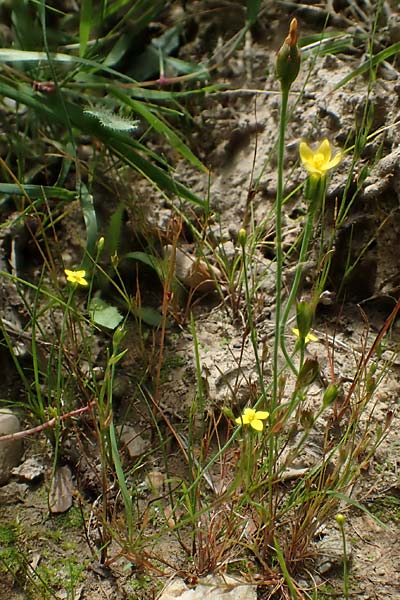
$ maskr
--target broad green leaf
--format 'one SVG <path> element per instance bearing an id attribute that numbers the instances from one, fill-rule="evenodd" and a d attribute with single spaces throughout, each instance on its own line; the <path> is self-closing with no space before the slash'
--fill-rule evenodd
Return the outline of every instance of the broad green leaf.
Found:
<path id="1" fill-rule="evenodd" d="M 95 296 L 91 300 L 88 307 L 88 311 L 91 319 L 95 324 L 110 329 L 115 329 L 120 324 L 123 319 L 123 317 L 115 306 L 110 305 L 100 298 Z"/>
<path id="2" fill-rule="evenodd" d="M 83 268 L 88 268 L 90 264 L 90 256 L 94 258 L 98 235 L 98 230 L 96 213 L 94 208 L 93 197 L 89 192 L 85 184 L 81 183 L 79 193 L 80 203 L 85 224 L 87 240 L 86 241 L 86 255 L 84 258 L 82 265 Z"/>
<path id="3" fill-rule="evenodd" d="M 134 251 L 136 252 L 131 252 L 124 255 L 124 258 L 126 258 L 140 261 L 150 267 L 156 271 L 158 275 L 161 275 L 162 270 L 161 269 L 161 262 L 159 258 L 151 255 L 144 252 L 138 251 Z"/>
<path id="4" fill-rule="evenodd" d="M 150 307 L 143 307 L 137 308 L 132 309 L 132 312 L 139 320 L 152 327 L 160 327 L 162 323 L 162 316 L 159 312 L 154 309 Z"/>

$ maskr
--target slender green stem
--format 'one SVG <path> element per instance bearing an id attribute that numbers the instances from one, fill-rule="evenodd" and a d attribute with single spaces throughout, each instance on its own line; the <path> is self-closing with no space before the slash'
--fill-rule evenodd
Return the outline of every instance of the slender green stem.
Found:
<path id="1" fill-rule="evenodd" d="M 273 354 L 273 390 L 271 406 L 271 414 L 276 407 L 278 399 L 278 380 L 279 368 L 278 364 L 279 356 L 280 328 L 282 297 L 281 299 L 282 279 L 283 261 L 282 238 L 282 224 L 283 184 L 283 169 L 285 142 L 285 135 L 287 119 L 287 110 L 289 90 L 282 87 L 282 93 L 279 130 L 278 153 L 278 174 L 276 201 L 275 207 L 276 249 L 276 303 L 275 330 Z"/>
<path id="2" fill-rule="evenodd" d="M 258 350 L 258 346 L 257 333 L 254 320 L 252 301 L 248 279 L 247 264 L 247 258 L 245 244 L 241 244 L 242 252 L 242 258 L 245 287 L 245 293 L 247 316 L 248 323 L 250 331 L 250 335 L 254 353 L 256 363 L 257 373 L 262 395 L 261 399 L 264 405 L 266 397 L 266 392 L 264 384 L 263 372 Z M 260 399 L 257 403 L 257 406 L 260 402 Z"/>
<path id="3" fill-rule="evenodd" d="M 278 146 L 277 189 L 275 208 L 275 223 L 276 233 L 275 237 L 276 251 L 276 302 L 275 329 L 273 353 L 273 368 L 272 397 L 270 405 L 270 413 L 273 414 L 278 404 L 279 384 L 279 361 L 280 327 L 282 299 L 281 295 L 282 287 L 283 254 L 282 243 L 282 212 L 284 185 L 283 173 L 285 142 L 285 136 L 287 120 L 287 110 L 289 94 L 289 87 L 281 85 L 281 103 Z M 276 436 L 270 435 L 269 440 L 268 473 L 268 487 L 269 517 L 272 524 L 274 517 L 273 473 L 275 464 L 274 458 L 276 453 L 277 441 Z"/>
<path id="4" fill-rule="evenodd" d="M 293 372 L 297 375 L 297 370 L 286 348 L 284 336 L 285 334 L 286 325 L 290 311 L 295 301 L 304 267 L 306 260 L 308 249 L 313 227 L 314 214 L 310 211 L 308 215 L 303 235 L 302 243 L 299 257 L 295 273 L 294 280 L 292 284 L 290 293 L 286 303 L 279 329 L 279 339 L 281 348 L 287 363 Z"/>
<path id="5" fill-rule="evenodd" d="M 341 533 L 343 549 L 343 590 L 344 600 L 349 600 L 349 588 L 348 565 L 347 550 L 346 537 L 344 523 L 344 519 L 343 515 L 337 515 L 336 519 L 340 529 Z"/>

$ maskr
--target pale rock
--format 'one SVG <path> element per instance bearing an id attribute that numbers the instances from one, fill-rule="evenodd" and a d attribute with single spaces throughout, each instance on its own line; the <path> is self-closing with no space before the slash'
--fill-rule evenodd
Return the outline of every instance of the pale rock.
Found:
<path id="1" fill-rule="evenodd" d="M 205 578 L 200 580 L 195 587 L 188 587 L 183 580 L 177 579 L 172 580 L 165 588 L 157 600 L 252 600 L 256 600 L 257 596 L 256 586 L 251 585 L 241 579 L 228 576 L 209 575 Z"/>
<path id="2" fill-rule="evenodd" d="M 32 482 L 36 481 L 40 479 L 44 476 L 44 466 L 35 458 L 31 457 L 26 460 L 19 466 L 13 469 L 11 473 L 15 477 L 20 481 L 25 481 Z"/>
<path id="3" fill-rule="evenodd" d="M 207 294 L 213 292 L 217 287 L 217 282 L 222 279 L 222 275 L 220 271 L 202 259 L 191 254 L 189 251 L 185 252 L 178 248 L 174 248 L 170 245 L 164 246 L 164 254 L 169 261 L 174 260 L 175 276 L 188 288 L 196 292 Z"/>
<path id="4" fill-rule="evenodd" d="M 9 480 L 13 468 L 19 464 L 23 454 L 23 444 L 22 439 L 9 440 L 4 442 L 0 440 L 0 485 L 5 485 Z M 18 418 L 11 410 L 5 409 L 0 409 L 0 437 L 16 433 L 20 431 L 20 423 Z"/>
<path id="5" fill-rule="evenodd" d="M 12 481 L 5 485 L 0 487 L 0 506 L 5 505 L 9 505 L 16 504 L 23 501 L 26 493 L 28 489 L 28 485 L 24 483 L 17 483 L 16 481 Z"/>
<path id="6" fill-rule="evenodd" d="M 72 481 L 72 474 L 70 468 L 66 465 L 57 467 L 52 478 L 51 486 L 48 499 L 50 512 L 54 514 L 66 512 L 72 505 L 73 499 L 74 487 Z"/>
<path id="7" fill-rule="evenodd" d="M 118 428 L 120 432 L 120 443 L 122 448 L 126 450 L 130 458 L 134 459 L 146 453 L 150 446 L 149 442 L 142 437 L 133 427 L 126 425 L 122 427 Z"/>

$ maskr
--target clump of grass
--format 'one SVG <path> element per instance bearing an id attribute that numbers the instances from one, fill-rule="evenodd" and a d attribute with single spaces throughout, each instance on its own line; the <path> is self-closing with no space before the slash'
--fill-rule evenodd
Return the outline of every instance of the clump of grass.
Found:
<path id="1" fill-rule="evenodd" d="M 354 152 L 353 167 L 368 141 L 370 119 L 367 111 L 354 147 L 334 152 L 328 139 L 312 148 L 302 141 L 299 151 L 307 177 L 295 193 L 303 193 L 307 208 L 291 289 L 285 298 L 283 290 L 284 263 L 282 214 L 285 201 L 284 161 L 291 87 L 300 69 L 296 19 L 292 21 L 276 63 L 281 90 L 274 247 L 276 268 L 274 334 L 271 361 L 264 359 L 257 323 L 257 293 L 259 282 L 251 270 L 254 251 L 263 241 L 253 224 L 240 230 L 233 262 L 219 259 L 225 289 L 215 280 L 215 286 L 223 299 L 229 294 L 234 318 L 243 315 L 243 347 L 249 337 L 253 351 L 258 381 L 249 383 L 249 405 L 239 411 L 234 392 L 231 405 L 219 413 L 208 410 L 195 319 L 189 294 L 186 310 L 178 314 L 173 260 L 186 218 L 179 206 L 170 233 L 172 261 L 140 251 L 129 252 L 123 257 L 151 268 L 162 287 L 161 310 L 156 315 L 143 307 L 139 285 L 132 296 L 119 269 L 124 203 L 115 207 L 107 233 L 101 237 L 95 200 L 97 172 L 80 160 L 77 151 L 80 136 L 88 136 L 100 146 L 100 165 L 109 154 L 117 170 L 123 164 L 138 172 L 165 194 L 176 194 L 203 211 L 195 237 L 201 259 L 204 248 L 216 252 L 206 234 L 210 216 L 210 205 L 174 179 L 169 163 L 145 144 L 152 131 L 165 138 L 170 146 L 196 168 L 205 169 L 170 123 L 184 115 L 175 102 L 180 93 L 147 89 L 131 77 L 114 70 L 113 53 L 124 52 L 114 39 L 125 23 L 116 3 L 105 3 L 100 15 L 94 15 L 88 1 L 79 15 L 79 57 L 70 32 L 61 53 L 53 50 L 45 6 L 37 9 L 35 22 L 41 29 L 45 52 L 24 48 L 0 51 L 0 57 L 13 66 L 0 72 L 0 92 L 16 102 L 16 115 L 37 135 L 37 148 L 45 148 L 50 135 L 60 163 L 48 159 L 57 176 L 45 186 L 35 182 L 46 174 L 42 166 L 33 174 L 30 156 L 20 156 L 20 143 L 10 147 L 9 166 L 1 162 L 5 180 L 0 190 L 12 198 L 23 219 L 34 216 L 40 225 L 41 272 L 35 285 L 16 272 L 0 271 L 0 275 L 17 285 L 29 315 L 26 330 L 31 332 L 32 365 L 29 374 L 19 359 L 6 324 L 2 323 L 3 338 L 22 380 L 32 416 L 49 438 L 54 450 L 54 471 L 63 456 L 63 442 L 71 433 L 67 420 L 85 413 L 100 457 L 100 494 L 95 504 L 101 540 L 92 553 L 108 566 L 121 555 L 141 569 L 161 575 L 170 565 L 150 550 L 161 527 L 174 534 L 193 562 L 194 576 L 240 566 L 260 582 L 295 598 L 304 597 L 296 578 L 301 569 L 312 564 L 314 536 L 341 511 L 353 505 L 364 510 L 351 495 L 352 488 L 390 428 L 390 417 L 380 428 L 373 425 L 374 395 L 392 360 L 383 357 L 382 350 L 400 306 L 396 306 L 371 345 L 365 341 L 349 382 L 336 376 L 332 339 L 314 331 L 316 310 L 328 279 L 334 235 L 348 216 L 350 179 L 337 209 L 336 221 L 329 239 L 317 239 L 325 224 L 325 204 L 330 171 L 338 166 L 345 153 Z M 167 473 L 166 492 L 142 508 L 135 478 L 143 463 L 125 466 L 120 454 L 113 401 L 116 372 L 127 351 L 124 340 L 129 319 L 137 320 L 140 348 L 144 352 L 148 324 L 158 327 L 157 350 L 133 393 L 147 412 Z M 160 397 L 165 370 L 175 363 L 166 356 L 165 343 L 171 318 L 184 327 L 188 322 L 194 345 L 196 386 L 184 433 L 175 427 L 161 406 Z M 60 280 L 57 225 L 66 215 L 50 202 L 54 196 L 67 205 L 77 196 L 86 235 L 84 252 Z M 311 254 L 316 255 L 316 280 L 310 297 L 299 299 L 304 266 Z M 141 2 L 131 6 L 139 32 L 167 3 L 152 1 L 144 14 L 138 13 Z M 178 478 L 170 471 L 168 446 L 176 442 L 186 463 L 185 476 Z M 95 372 L 94 346 L 101 327 L 110 345 L 104 353 L 101 378 Z M 316 438 L 319 446 L 318 459 L 310 467 L 298 468 L 295 461 Z M 329 380 L 324 380 L 320 360 L 313 350 L 316 344 L 324 345 L 330 369 Z M 248 1 L 246 29 L 254 25 L 261 3 Z M 344 596 L 349 596 L 349 577 L 344 530 L 342 526 L 344 554 Z M 107 282 L 114 304 L 96 294 L 99 282 Z M 49 321 L 58 325 L 50 342 L 45 333 Z M 372 69 L 391 54 L 387 51 L 370 62 Z M 29 85 L 39 77 L 50 85 Z M 106 48 L 109 53 L 104 62 L 97 58 Z M 26 116 L 19 115 L 17 106 L 26 106 Z M 115 555 L 109 555 L 113 542 L 119 546 Z M 100 262 L 103 251 L 108 253 L 106 266 Z M 67 187 L 68 175 L 75 181 L 72 190 Z M 104 38 L 92 32 L 108 30 Z M 26 141 L 25 129 L 18 133 Z M 60 131 L 64 139 L 55 142 Z M 348 264 L 346 274 L 356 266 Z M 315 399 L 316 381 L 320 385 Z"/>

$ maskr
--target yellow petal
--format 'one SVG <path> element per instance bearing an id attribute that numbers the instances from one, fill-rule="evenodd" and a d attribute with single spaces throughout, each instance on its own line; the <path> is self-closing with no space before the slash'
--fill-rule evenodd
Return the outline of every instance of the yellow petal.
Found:
<path id="1" fill-rule="evenodd" d="M 254 418 L 259 420 L 263 420 L 268 419 L 269 415 L 269 412 L 265 411 L 256 411 Z"/>
<path id="2" fill-rule="evenodd" d="M 330 161 L 332 152 L 331 151 L 331 147 L 330 143 L 328 139 L 325 139 L 320 145 L 318 149 L 317 148 L 316 153 L 320 153 L 324 156 L 324 160 L 327 164 Z"/>
<path id="3" fill-rule="evenodd" d="M 250 423 L 251 427 L 257 431 L 262 431 L 263 429 L 263 423 L 262 421 L 257 419 L 253 419 Z"/>
<path id="4" fill-rule="evenodd" d="M 245 408 L 243 414 L 243 418 L 245 418 L 248 420 L 253 419 L 256 411 L 254 409 L 247 407 L 249 408 Z"/>
<path id="5" fill-rule="evenodd" d="M 313 159 L 314 154 L 313 152 L 306 142 L 301 142 L 300 145 L 299 149 L 300 157 L 303 163 L 311 163 Z"/>
<path id="6" fill-rule="evenodd" d="M 326 165 L 327 170 L 331 169 L 338 165 L 341 161 L 343 156 L 341 152 L 338 152 L 329 162 L 327 166 Z"/>
<path id="7" fill-rule="evenodd" d="M 306 344 L 310 342 L 317 342 L 319 341 L 318 337 L 317 337 L 313 334 L 312 333 L 308 333 L 305 338 L 305 342 Z"/>
<path id="8" fill-rule="evenodd" d="M 242 425 L 243 424 L 242 417 L 237 417 L 239 418 L 235 418 L 235 423 L 239 425 Z"/>

